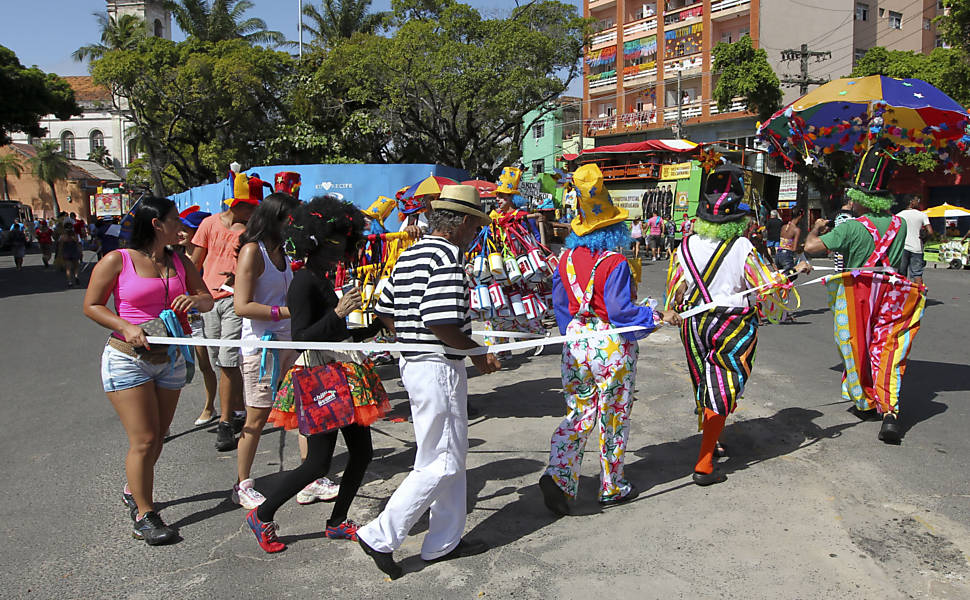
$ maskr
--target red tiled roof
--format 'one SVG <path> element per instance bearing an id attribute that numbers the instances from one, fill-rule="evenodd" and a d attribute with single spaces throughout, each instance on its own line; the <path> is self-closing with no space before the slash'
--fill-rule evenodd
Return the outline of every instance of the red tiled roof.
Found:
<path id="1" fill-rule="evenodd" d="M 111 102 L 111 95 L 108 89 L 95 84 L 90 76 L 61 76 L 71 86 L 75 93 L 76 100 L 79 102 L 91 102 L 98 101 Z"/>

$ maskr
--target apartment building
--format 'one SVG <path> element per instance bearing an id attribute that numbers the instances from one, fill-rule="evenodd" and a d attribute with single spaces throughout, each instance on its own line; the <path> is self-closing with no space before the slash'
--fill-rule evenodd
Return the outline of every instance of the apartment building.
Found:
<path id="1" fill-rule="evenodd" d="M 877 45 L 903 50 L 929 51 L 940 42 L 932 19 L 943 11 L 937 0 L 711 0 L 584 0 L 585 15 L 595 20 L 596 31 L 586 52 L 583 103 L 584 135 L 595 137 L 597 146 L 652 139 L 683 137 L 699 142 L 726 140 L 752 147 L 756 120 L 739 97 L 721 112 L 711 97 L 718 75 L 712 72 L 712 48 L 719 42 L 733 42 L 748 34 L 756 47 L 766 49 L 772 67 L 780 78 L 801 76 L 801 60 L 786 60 L 785 50 L 798 50 L 805 43 L 810 51 L 830 52 L 831 56 L 809 58 L 807 71 L 812 78 L 837 78 L 849 74 L 854 63 L 867 49 Z M 801 95 L 796 83 L 783 87 L 785 104 Z"/>
<path id="2" fill-rule="evenodd" d="M 579 134 L 582 124 L 580 109 L 582 98 L 561 95 L 551 106 L 542 107 L 529 112 L 523 119 L 523 125 L 530 129 L 521 142 L 521 162 L 525 168 L 524 181 L 538 181 L 540 174 L 553 172 L 564 151 L 564 144 Z"/>

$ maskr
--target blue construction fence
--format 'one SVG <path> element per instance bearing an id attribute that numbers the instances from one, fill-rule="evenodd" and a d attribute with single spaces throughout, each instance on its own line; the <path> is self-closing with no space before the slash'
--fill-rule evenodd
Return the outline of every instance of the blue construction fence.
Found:
<path id="1" fill-rule="evenodd" d="M 460 182 L 469 179 L 467 171 L 447 166 L 431 164 L 319 164 L 315 165 L 274 165 L 254 167 L 244 171 L 248 176 L 258 175 L 262 180 L 272 183 L 276 173 L 285 171 L 298 172 L 301 177 L 300 200 L 307 201 L 318 195 L 330 194 L 351 202 L 361 208 L 366 208 L 381 195 L 393 198 L 400 188 L 414 184 L 432 175 L 447 177 Z M 199 205 L 204 212 L 216 213 L 225 209 L 224 201 L 232 196 L 232 188 L 227 178 L 219 183 L 204 185 L 170 196 L 176 203 L 180 211 L 194 205 Z M 391 217 L 387 222 L 394 223 L 395 219 Z"/>

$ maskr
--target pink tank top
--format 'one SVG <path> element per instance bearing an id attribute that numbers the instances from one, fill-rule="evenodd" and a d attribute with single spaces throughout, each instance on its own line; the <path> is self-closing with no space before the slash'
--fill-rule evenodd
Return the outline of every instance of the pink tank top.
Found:
<path id="1" fill-rule="evenodd" d="M 120 317 L 133 324 L 140 324 L 157 318 L 163 310 L 169 308 L 172 300 L 178 296 L 186 293 L 184 266 L 179 256 L 173 254 L 172 257 L 177 275 L 166 280 L 155 277 L 141 277 L 136 271 L 130 255 L 130 250 L 119 250 L 123 260 L 123 268 L 118 277 L 113 293 L 115 301 L 115 310 Z"/>

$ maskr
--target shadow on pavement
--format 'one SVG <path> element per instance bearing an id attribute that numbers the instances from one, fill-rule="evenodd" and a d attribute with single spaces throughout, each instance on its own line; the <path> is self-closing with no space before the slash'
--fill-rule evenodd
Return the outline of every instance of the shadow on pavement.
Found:
<path id="1" fill-rule="evenodd" d="M 557 376 L 541 379 L 516 381 L 508 385 L 497 385 L 492 392 L 482 395 L 469 395 L 469 401 L 474 400 L 483 417 L 487 418 L 561 416 L 565 414 L 565 405 L 561 389 L 562 381 L 557 369 Z"/>
<path id="2" fill-rule="evenodd" d="M 182 504 L 215 500 L 222 500 L 217 505 L 206 508 L 187 515 L 170 525 L 177 528 L 184 527 L 195 524 L 215 516 L 235 510 L 240 510 L 239 506 L 232 502 L 229 496 L 229 490 L 222 489 L 185 497 L 171 501 L 155 503 L 156 510 L 161 511 L 166 508 Z"/>
<path id="3" fill-rule="evenodd" d="M 939 392 L 963 392 L 970 391 L 970 365 L 918 360 L 909 360 L 903 380 L 903 386 L 900 396 L 899 422 L 904 436 L 914 426 L 946 411 L 949 407 L 941 402 L 934 401 Z"/>

